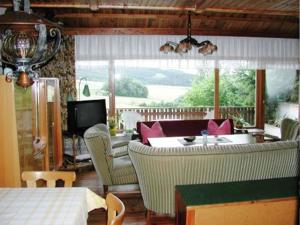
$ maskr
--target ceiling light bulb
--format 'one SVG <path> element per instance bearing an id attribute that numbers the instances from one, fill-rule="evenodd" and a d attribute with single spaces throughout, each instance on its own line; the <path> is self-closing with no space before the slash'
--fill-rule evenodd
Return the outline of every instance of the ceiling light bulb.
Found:
<path id="1" fill-rule="evenodd" d="M 174 51 L 174 47 L 172 46 L 168 43 L 164 44 L 164 45 L 160 47 L 160 51 L 165 53 L 166 55 L 169 51 L 170 52 Z"/>

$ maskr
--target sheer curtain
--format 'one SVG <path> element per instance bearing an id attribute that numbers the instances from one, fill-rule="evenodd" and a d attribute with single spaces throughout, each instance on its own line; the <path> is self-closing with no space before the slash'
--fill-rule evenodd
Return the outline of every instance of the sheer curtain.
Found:
<path id="1" fill-rule="evenodd" d="M 200 54 L 194 49 L 188 53 L 182 55 L 174 53 L 165 54 L 159 51 L 159 47 L 167 41 L 171 41 L 178 42 L 186 36 L 171 35 L 173 36 L 151 35 L 81 35 L 75 37 L 75 48 L 76 60 L 107 60 L 130 59 L 153 59 L 160 60 L 171 65 L 175 63 L 177 65 L 178 60 L 184 64 L 189 64 L 193 67 L 197 66 L 204 66 L 218 68 L 237 66 L 247 69 L 300 69 L 299 54 L 299 40 L 295 39 L 271 38 L 233 37 L 203 36 L 194 36 L 199 42 L 209 40 L 218 46 L 218 51 L 212 55 L 204 56 Z"/>

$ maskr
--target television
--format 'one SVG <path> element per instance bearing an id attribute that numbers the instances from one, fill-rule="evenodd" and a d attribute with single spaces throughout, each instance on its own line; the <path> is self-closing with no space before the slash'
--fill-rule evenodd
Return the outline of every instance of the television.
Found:
<path id="1" fill-rule="evenodd" d="M 81 136 L 83 136 L 84 132 L 90 127 L 96 124 L 101 123 L 107 124 L 107 115 L 105 99 L 101 99 L 99 100 L 76 101 L 68 101 L 67 104 L 67 112 L 68 114 L 67 119 L 68 133 L 73 135 L 73 134 Z"/>

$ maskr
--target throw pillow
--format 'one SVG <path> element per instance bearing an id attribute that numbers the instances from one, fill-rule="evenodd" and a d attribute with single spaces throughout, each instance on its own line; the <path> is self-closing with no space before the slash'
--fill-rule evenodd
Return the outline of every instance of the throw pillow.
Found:
<path id="1" fill-rule="evenodd" d="M 142 143 L 144 144 L 148 144 L 148 138 L 157 137 L 163 137 L 166 135 L 163 132 L 163 131 L 159 122 L 157 120 L 152 126 L 151 128 L 150 128 L 143 123 L 141 123 L 141 129 Z"/>
<path id="2" fill-rule="evenodd" d="M 231 125 L 229 119 L 226 119 L 219 127 L 218 124 L 213 120 L 209 120 L 208 125 L 208 134 L 211 135 L 222 135 L 231 134 Z"/>

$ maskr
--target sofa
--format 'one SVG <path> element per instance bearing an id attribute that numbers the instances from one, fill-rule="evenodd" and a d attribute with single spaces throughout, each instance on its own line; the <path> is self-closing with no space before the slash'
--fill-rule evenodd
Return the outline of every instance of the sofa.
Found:
<path id="1" fill-rule="evenodd" d="M 281 141 L 276 142 L 257 144 L 223 145 L 215 146 L 195 146 L 167 148 L 156 148 L 148 146 L 138 142 L 130 142 L 128 151 L 133 164 L 136 171 L 145 207 L 149 210 L 156 213 L 169 214 L 174 214 L 175 202 L 175 185 L 188 184 L 200 184 L 264 179 L 288 177 L 294 177 L 299 175 L 299 147 L 297 141 Z"/>
<path id="2" fill-rule="evenodd" d="M 201 135 L 201 131 L 203 130 L 207 130 L 208 124 L 209 119 L 204 119 L 200 120 L 166 120 L 158 121 L 160 124 L 165 136 L 169 137 L 182 136 L 197 136 Z M 137 132 L 139 135 L 139 139 L 142 140 L 141 129 L 141 123 L 143 123 L 147 126 L 150 127 L 157 121 L 149 121 L 145 122 L 137 122 Z M 215 122 L 219 125 L 220 125 L 227 119 L 214 119 Z M 229 119 L 231 126 L 231 132 L 233 135 L 234 131 L 234 127 L 233 120 Z"/>

